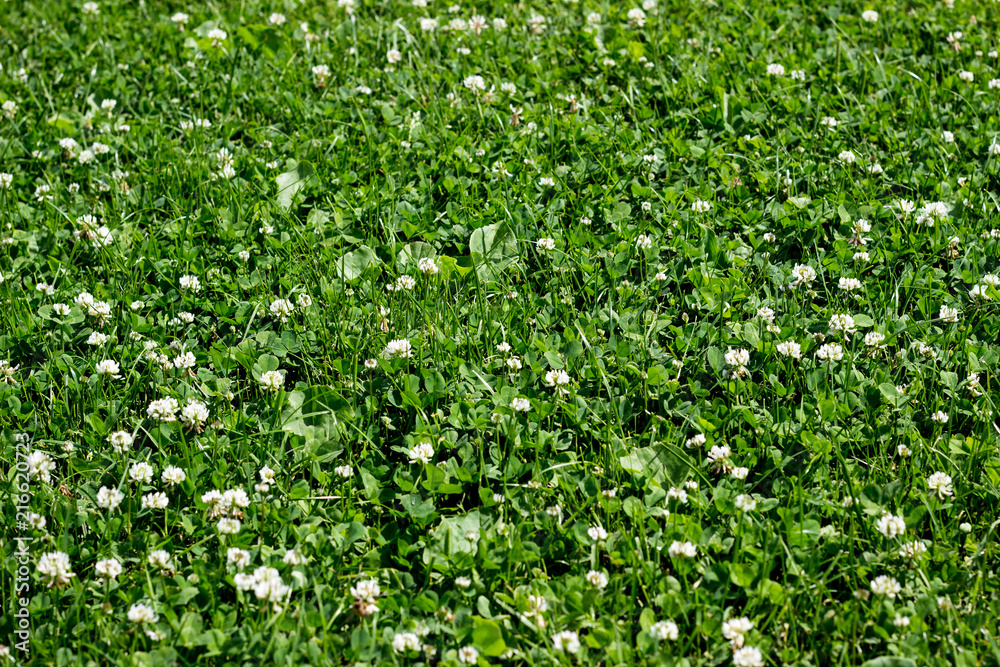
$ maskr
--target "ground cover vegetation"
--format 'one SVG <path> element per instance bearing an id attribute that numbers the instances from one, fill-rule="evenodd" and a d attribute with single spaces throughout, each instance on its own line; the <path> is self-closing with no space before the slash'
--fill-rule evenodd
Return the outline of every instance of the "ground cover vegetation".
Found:
<path id="1" fill-rule="evenodd" d="M 12 2 L 0 8 L 0 443 L 3 551 L 0 661 L 44 665 L 866 665 L 873 667 L 998 664 L 998 452 L 1000 60 L 996 4 L 965 2 L 646 2 L 447 3 L 440 0 L 233 2 Z"/>

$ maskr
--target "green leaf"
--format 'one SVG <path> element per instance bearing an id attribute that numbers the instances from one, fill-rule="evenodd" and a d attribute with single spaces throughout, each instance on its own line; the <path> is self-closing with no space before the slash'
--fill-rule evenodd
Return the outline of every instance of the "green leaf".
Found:
<path id="1" fill-rule="evenodd" d="M 473 628 L 472 639 L 473 643 L 477 646 L 484 655 L 491 657 L 498 657 L 504 653 L 507 649 L 500 627 L 495 622 L 474 615 L 473 620 L 474 624 Z"/>
<path id="2" fill-rule="evenodd" d="M 288 496 L 289 500 L 299 500 L 307 497 L 310 493 L 310 488 L 309 483 L 305 480 L 298 480 L 289 491 Z"/>
<path id="3" fill-rule="evenodd" d="M 408 244 L 397 254 L 397 261 L 401 267 L 416 266 L 421 259 L 428 258 L 433 258 L 436 254 L 435 248 L 429 244 L 417 241 Z"/>
<path id="4" fill-rule="evenodd" d="M 631 207 L 626 203 L 620 201 L 614 208 L 607 217 L 609 223 L 614 224 L 622 222 L 628 219 L 631 214 Z"/>
<path id="5" fill-rule="evenodd" d="M 906 658 L 891 656 L 885 656 L 872 659 L 862 663 L 862 667 L 916 667 L 916 663 L 912 660 Z"/>
<path id="6" fill-rule="evenodd" d="M 721 373 L 725 365 L 725 360 L 724 353 L 718 348 L 713 346 L 708 348 L 706 355 L 708 361 L 712 369 L 717 373 Z"/>
<path id="7" fill-rule="evenodd" d="M 940 376 L 941 381 L 945 386 L 953 391 L 957 388 L 959 381 L 958 375 L 956 373 L 947 371 L 941 371 Z"/>
<path id="8" fill-rule="evenodd" d="M 893 385 L 889 383 L 881 383 L 878 388 L 880 392 L 887 401 L 890 404 L 897 408 L 905 404 L 907 397 L 902 393 Z"/>
<path id="9" fill-rule="evenodd" d="M 354 280 L 361 276 L 368 267 L 374 265 L 378 264 L 378 259 L 373 250 L 366 245 L 362 245 L 355 250 L 347 253 L 334 262 L 334 268 L 343 280 Z"/>
<path id="10" fill-rule="evenodd" d="M 669 482 L 673 486 L 681 485 L 686 477 L 688 469 L 695 467 L 689 456 L 675 447 L 664 445 L 656 445 L 632 450 L 628 455 L 619 458 L 619 462 L 626 471 L 652 479 L 661 485 L 665 482 Z"/>
<path id="11" fill-rule="evenodd" d="M 275 371 L 279 368 L 279 360 L 275 356 L 268 354 L 263 354 L 258 357 L 257 364 L 260 368 L 262 372 Z"/>
<path id="12" fill-rule="evenodd" d="M 733 584 L 741 588 L 749 588 L 752 584 L 757 575 L 758 568 L 754 564 L 734 563 L 730 567 L 730 578 Z"/>
<path id="13" fill-rule="evenodd" d="M 307 162 L 296 163 L 291 170 L 281 174 L 276 177 L 277 189 L 277 202 L 280 207 L 286 209 L 290 208 L 295 196 L 305 185 L 307 180 L 313 173 L 313 167 Z"/>

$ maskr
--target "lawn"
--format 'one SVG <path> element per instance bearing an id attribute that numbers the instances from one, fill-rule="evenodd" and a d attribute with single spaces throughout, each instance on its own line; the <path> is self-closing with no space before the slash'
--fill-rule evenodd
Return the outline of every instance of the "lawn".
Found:
<path id="1" fill-rule="evenodd" d="M 478 665 L 971 667 L 1000 664 L 1000 377 L 1000 9 L 975 2 L 818 3 L 657 0 L 456 3 L 427 0 L 290 0 L 229 2 L 8 0 L 0 9 L 0 665 Z"/>

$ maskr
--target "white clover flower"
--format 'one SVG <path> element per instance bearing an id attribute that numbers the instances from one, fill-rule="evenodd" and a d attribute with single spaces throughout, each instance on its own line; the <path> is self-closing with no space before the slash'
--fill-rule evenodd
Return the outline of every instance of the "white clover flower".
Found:
<path id="1" fill-rule="evenodd" d="M 784 66 L 778 63 L 772 63 L 767 66 L 766 72 L 768 76 L 782 76 L 785 74 L 785 70 Z"/>
<path id="2" fill-rule="evenodd" d="M 977 299 L 988 300 L 992 298 L 989 292 L 989 286 L 982 284 L 978 284 L 971 287 L 969 294 L 972 299 Z"/>
<path id="3" fill-rule="evenodd" d="M 227 564 L 242 570 L 250 565 L 251 558 L 249 551 L 234 547 L 227 548 Z"/>
<path id="4" fill-rule="evenodd" d="M 550 370 L 545 375 L 545 384 L 551 387 L 564 387 L 570 383 L 571 379 L 567 372 L 563 370 Z"/>
<path id="5" fill-rule="evenodd" d="M 901 557 L 914 560 L 927 553 L 928 549 L 924 543 L 920 541 L 912 541 L 903 544 L 898 553 Z"/>
<path id="6" fill-rule="evenodd" d="M 885 575 L 880 575 L 873 580 L 870 586 L 871 592 L 877 595 L 883 595 L 893 599 L 902 591 L 902 587 L 896 579 Z"/>
<path id="7" fill-rule="evenodd" d="M 177 400 L 171 397 L 155 400 L 150 403 L 147 409 L 147 415 L 151 418 L 166 422 L 171 422 L 176 421 L 176 413 L 180 406 Z"/>
<path id="8" fill-rule="evenodd" d="M 380 587 L 377 581 L 373 579 L 367 580 L 359 580 L 355 585 L 350 588 L 350 594 L 356 599 L 370 603 L 374 603 L 381 593 Z"/>
<path id="9" fill-rule="evenodd" d="M 871 347 L 881 347 L 886 338 L 885 335 L 879 332 L 873 332 L 866 333 L 864 340 L 865 345 Z"/>
<path id="10" fill-rule="evenodd" d="M 801 359 L 801 347 L 799 343 L 792 341 L 786 341 L 778 344 L 776 347 L 777 351 L 784 356 L 793 358 L 794 359 Z"/>
<path id="11" fill-rule="evenodd" d="M 608 533 L 602 526 L 597 525 L 591 526 L 588 530 L 588 536 L 594 541 L 602 541 L 608 538 Z"/>
<path id="12" fill-rule="evenodd" d="M 188 351 L 189 352 L 184 352 L 175 357 L 172 363 L 173 367 L 179 369 L 188 369 L 196 366 L 196 358 L 192 352 Z"/>
<path id="13" fill-rule="evenodd" d="M 69 556 L 63 552 L 57 551 L 43 554 L 39 559 L 36 565 L 36 571 L 48 580 L 47 587 L 67 585 L 69 582 L 70 578 L 74 577 Z"/>
<path id="14" fill-rule="evenodd" d="M 553 645 L 553 649 L 560 652 L 564 652 L 572 654 L 576 654 L 579 650 L 581 645 L 578 634 L 572 631 L 566 630 L 555 634 L 552 638 Z"/>
<path id="15" fill-rule="evenodd" d="M 129 449 L 135 440 L 132 435 L 125 431 L 117 431 L 112 433 L 108 437 L 108 441 L 116 452 L 123 453 Z"/>
<path id="16" fill-rule="evenodd" d="M 839 153 L 838 158 L 840 161 L 846 164 L 851 164 L 856 163 L 857 157 L 851 150 L 846 150 Z"/>
<path id="17" fill-rule="evenodd" d="M 891 539 L 905 534 L 906 526 L 903 517 L 894 515 L 888 512 L 884 512 L 876 523 L 877 530 L 887 538 Z"/>
<path id="18" fill-rule="evenodd" d="M 686 440 L 685 445 L 688 449 L 699 447 L 705 444 L 707 440 L 706 436 L 702 433 L 699 433 Z"/>
<path id="19" fill-rule="evenodd" d="M 80 292 L 79 296 L 72 300 L 75 304 L 82 308 L 89 308 L 94 302 L 94 297 L 88 292 Z"/>
<path id="20" fill-rule="evenodd" d="M 187 476 L 181 468 L 174 466 L 168 466 L 163 471 L 161 475 L 161 480 L 169 486 L 175 486 L 184 482 Z"/>
<path id="21" fill-rule="evenodd" d="M 418 271 L 426 276 L 432 276 L 436 274 L 440 271 L 440 268 L 436 261 L 432 258 L 421 258 L 417 264 Z"/>
<path id="22" fill-rule="evenodd" d="M 941 411 L 935 411 L 931 416 L 931 420 L 938 423 L 942 424 L 947 423 L 949 419 L 949 415 Z"/>
<path id="23" fill-rule="evenodd" d="M 331 74 L 330 68 L 325 63 L 311 67 L 311 72 L 315 78 L 317 87 L 322 88 L 326 86 L 326 83 Z"/>
<path id="24" fill-rule="evenodd" d="M 817 358 L 822 362 L 831 362 L 843 360 L 844 355 L 844 350 L 840 344 L 823 344 L 816 353 Z"/>
<path id="25" fill-rule="evenodd" d="M 730 368 L 731 375 L 742 377 L 747 373 L 746 365 L 749 363 L 750 357 L 749 351 L 744 349 L 737 349 L 729 348 L 725 354 L 724 358 L 726 363 Z"/>
<path id="26" fill-rule="evenodd" d="M 154 550 L 147 556 L 147 563 L 152 567 L 160 569 L 165 569 L 169 566 L 170 554 L 164 550 Z"/>
<path id="27" fill-rule="evenodd" d="M 751 631 L 754 625 L 747 617 L 726 620 L 723 624 L 722 629 L 723 637 L 735 646 L 742 646 L 744 636 Z"/>
<path id="28" fill-rule="evenodd" d="M 817 272 L 810 265 L 796 264 L 791 272 L 794 280 L 791 286 L 796 287 L 803 285 L 808 285 L 817 278 Z"/>
<path id="29" fill-rule="evenodd" d="M 113 511 L 118 507 L 124 498 L 124 494 L 118 490 L 102 486 L 98 492 L 96 498 L 97 503 L 99 507 Z"/>
<path id="30" fill-rule="evenodd" d="M 838 282 L 839 288 L 845 291 L 854 291 L 860 289 L 862 285 L 861 281 L 855 278 L 841 277 Z"/>
<path id="31" fill-rule="evenodd" d="M 162 492 L 152 492 L 144 495 L 142 499 L 142 508 L 158 510 L 164 509 L 169 505 L 169 500 L 166 494 Z"/>
<path id="32" fill-rule="evenodd" d="M 152 624 L 157 622 L 159 617 L 151 606 L 141 603 L 136 603 L 131 606 L 127 614 L 128 620 L 133 623 L 138 625 L 145 624 Z"/>
<path id="33" fill-rule="evenodd" d="M 636 28 L 643 27 L 646 22 L 646 16 L 644 11 L 639 8 L 632 8 L 627 13 L 627 17 L 631 26 Z"/>
<path id="34" fill-rule="evenodd" d="M 396 339 L 389 342 L 386 346 L 383 355 L 386 359 L 401 358 L 410 358 L 414 356 L 410 341 L 406 339 Z"/>
<path id="35" fill-rule="evenodd" d="M 702 200 L 697 200 L 692 203 L 692 210 L 697 213 L 706 213 L 711 210 L 712 204 L 709 202 Z"/>
<path id="36" fill-rule="evenodd" d="M 146 462 L 134 462 L 130 468 L 129 475 L 130 478 L 133 482 L 149 484 L 152 480 L 153 470 L 152 466 Z"/>
<path id="37" fill-rule="evenodd" d="M 676 641 L 679 637 L 679 629 L 675 622 L 669 620 L 656 622 L 649 629 L 650 634 L 660 641 L 667 641 L 665 640 Z"/>
<path id="38" fill-rule="evenodd" d="M 51 472 L 55 470 L 55 462 L 49 454 L 38 450 L 33 450 L 28 455 L 27 459 L 29 479 L 38 479 L 45 483 L 49 483 L 51 479 Z"/>
<path id="39" fill-rule="evenodd" d="M 652 240 L 649 236 L 645 235 L 639 235 L 636 240 L 636 248 L 639 250 L 647 250 L 651 248 L 653 244 Z"/>
<path id="40" fill-rule="evenodd" d="M 386 54 L 387 61 L 391 64 L 397 64 L 402 61 L 403 57 L 402 53 L 397 49 L 390 49 Z"/>
<path id="41" fill-rule="evenodd" d="M 434 455 L 434 450 L 430 443 L 425 442 L 419 444 L 412 448 L 407 453 L 411 463 L 421 463 L 426 465 L 429 464 Z"/>
<path id="42" fill-rule="evenodd" d="M 224 517 L 219 520 L 216 527 L 219 533 L 225 535 L 237 534 L 241 528 L 241 522 L 236 519 Z"/>
<path id="43" fill-rule="evenodd" d="M 671 487 L 667 493 L 667 499 L 675 500 L 680 504 L 687 504 L 688 500 L 688 494 L 683 488 Z"/>
<path id="44" fill-rule="evenodd" d="M 113 360 L 103 360 L 95 365 L 95 372 L 99 375 L 105 375 L 115 379 L 121 378 L 119 364 Z"/>
<path id="45" fill-rule="evenodd" d="M 969 71 L 963 70 L 958 73 L 958 78 L 964 81 L 972 83 L 974 79 L 974 73 Z"/>
<path id="46" fill-rule="evenodd" d="M 267 371 L 262 374 L 259 381 L 262 387 L 272 392 L 277 392 L 283 387 L 284 381 L 284 375 L 281 371 L 273 370 L 271 371 Z"/>
<path id="47" fill-rule="evenodd" d="M 556 245 L 554 239 L 550 238 L 541 238 L 536 244 L 538 248 L 544 251 L 551 251 L 555 250 Z"/>
<path id="48" fill-rule="evenodd" d="M 390 290 L 391 291 L 401 291 L 399 290 L 407 291 L 412 290 L 416 285 L 416 281 L 411 275 L 401 275 L 396 281 Z"/>
<path id="49" fill-rule="evenodd" d="M 928 477 L 927 482 L 929 489 L 937 493 L 938 497 L 943 500 L 947 496 L 953 496 L 953 490 L 952 477 L 943 472 L 936 472 Z"/>
<path id="50" fill-rule="evenodd" d="M 77 149 L 80 148 L 80 144 L 72 137 L 66 137 L 59 140 L 59 146 L 69 157 L 73 157 L 76 153 Z"/>
<path id="51" fill-rule="evenodd" d="M 123 571 L 122 564 L 114 558 L 99 560 L 95 565 L 95 573 L 99 575 L 101 579 L 105 580 L 117 578 Z"/>
<path id="52" fill-rule="evenodd" d="M 835 117 L 826 116 L 821 119 L 820 124 L 826 127 L 834 128 L 840 123 Z"/>
<path id="53" fill-rule="evenodd" d="M 879 12 L 872 10 L 867 10 L 862 12 L 861 17 L 862 20 L 868 23 L 876 23 L 879 19 Z"/>
<path id="54" fill-rule="evenodd" d="M 841 332 L 846 334 L 856 332 L 856 324 L 852 316 L 848 314 L 834 314 L 830 319 L 828 324 L 830 332 Z"/>
<path id="55" fill-rule="evenodd" d="M 942 305 L 939 311 L 938 317 L 945 322 L 952 322 L 950 323 L 958 322 L 959 318 L 959 311 L 957 308 L 953 308 L 943 305 Z"/>
<path id="56" fill-rule="evenodd" d="M 193 275 L 184 275 L 179 279 L 179 283 L 182 290 L 184 290 L 196 292 L 200 290 L 201 286 L 199 279 Z"/>
<path id="57" fill-rule="evenodd" d="M 755 647 L 744 647 L 736 649 L 733 653 L 733 663 L 734 667 L 764 667 L 764 660 L 761 651 Z"/>
<path id="58" fill-rule="evenodd" d="M 199 429 L 206 423 L 210 416 L 208 408 L 206 404 L 192 398 L 187 405 L 185 405 L 181 412 L 181 421 L 189 427 Z"/>
<path id="59" fill-rule="evenodd" d="M 668 554 L 672 559 L 681 558 L 695 558 L 697 555 L 697 549 L 695 545 L 689 541 L 682 542 L 678 541 L 673 541 L 668 548 Z"/>
<path id="60" fill-rule="evenodd" d="M 294 549 L 286 551 L 281 561 L 288 565 L 295 566 L 302 565 L 305 561 L 305 559 L 300 552 Z"/>
<path id="61" fill-rule="evenodd" d="M 478 93 L 486 90 L 486 86 L 484 78 L 479 75 L 471 75 L 463 79 L 463 85 L 467 88 Z"/>
<path id="62" fill-rule="evenodd" d="M 396 633 L 391 643 L 394 653 L 404 653 L 408 651 L 419 651 L 422 645 L 418 636 L 412 632 Z"/>
<path id="63" fill-rule="evenodd" d="M 596 588 L 601 589 L 605 588 L 609 582 L 608 576 L 603 572 L 594 570 L 590 570 L 585 577 L 588 583 Z"/>

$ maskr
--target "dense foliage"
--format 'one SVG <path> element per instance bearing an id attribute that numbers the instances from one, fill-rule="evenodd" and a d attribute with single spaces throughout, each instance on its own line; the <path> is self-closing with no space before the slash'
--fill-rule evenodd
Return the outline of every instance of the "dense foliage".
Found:
<path id="1" fill-rule="evenodd" d="M 0 9 L 0 440 L 3 549 L 0 659 L 40 665 L 489 665 L 979 665 L 1000 663 L 998 624 L 1000 273 L 1000 67 L 997 5 L 960 0 L 883 5 L 651 1 L 455 4 L 410 0 L 209 3 L 9 0 Z"/>

